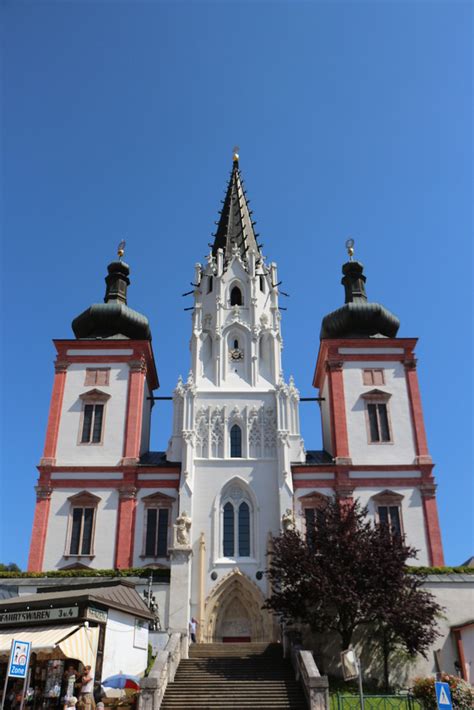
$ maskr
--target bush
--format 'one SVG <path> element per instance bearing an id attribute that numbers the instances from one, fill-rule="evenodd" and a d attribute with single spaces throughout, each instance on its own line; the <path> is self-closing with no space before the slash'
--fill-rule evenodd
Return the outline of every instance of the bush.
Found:
<path id="1" fill-rule="evenodd" d="M 440 681 L 449 683 L 453 705 L 453 707 L 465 710 L 470 710 L 474 705 L 474 688 L 467 682 L 456 676 L 443 673 L 440 677 Z M 421 701 L 426 710 L 437 710 L 437 704 L 435 688 L 435 683 L 437 679 L 433 676 L 415 679 L 413 689 L 413 693 L 414 697 Z"/>

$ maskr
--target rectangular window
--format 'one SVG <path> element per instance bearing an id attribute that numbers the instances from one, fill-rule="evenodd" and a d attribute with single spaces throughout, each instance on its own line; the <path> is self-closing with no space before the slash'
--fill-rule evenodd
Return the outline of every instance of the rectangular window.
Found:
<path id="1" fill-rule="evenodd" d="M 389 505 L 385 506 L 378 506 L 378 514 L 380 523 L 384 525 L 388 525 L 390 530 L 392 534 L 400 536 L 401 534 L 401 529 L 400 510 L 399 506 L 394 506 Z"/>
<path id="2" fill-rule="evenodd" d="M 363 385 L 384 385 L 384 373 L 383 369 L 364 369 L 363 372 Z"/>
<path id="3" fill-rule="evenodd" d="M 370 440 L 372 443 L 383 442 L 387 442 L 391 441 L 388 417 L 387 406 L 385 403 L 369 403 L 367 407 L 369 423 L 369 428 Z"/>
<path id="4" fill-rule="evenodd" d="M 304 508 L 305 521 L 305 525 L 306 539 L 307 544 L 311 547 L 314 543 L 315 531 L 314 527 L 316 520 L 316 508 Z"/>
<path id="5" fill-rule="evenodd" d="M 83 423 L 81 439 L 81 443 L 100 443 L 102 440 L 102 432 L 103 422 L 104 404 L 84 404 Z"/>
<path id="6" fill-rule="evenodd" d="M 72 526 L 71 533 L 69 554 L 74 555 L 90 555 L 92 547 L 92 536 L 95 508 L 73 508 L 72 515 Z"/>
<path id="7" fill-rule="evenodd" d="M 168 554 L 168 532 L 169 508 L 148 508 L 147 513 L 146 533 L 145 542 L 145 556 L 154 557 L 166 557 Z"/>
<path id="8" fill-rule="evenodd" d="M 87 368 L 85 378 L 85 386 L 93 386 L 98 385 L 105 386 L 109 385 L 110 368 L 96 368 L 98 369 Z"/>

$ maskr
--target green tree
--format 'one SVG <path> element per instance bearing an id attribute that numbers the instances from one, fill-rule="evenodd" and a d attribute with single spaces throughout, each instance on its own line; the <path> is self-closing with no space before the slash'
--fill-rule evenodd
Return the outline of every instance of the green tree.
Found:
<path id="1" fill-rule="evenodd" d="M 0 572 L 21 572 L 21 570 L 19 566 L 15 563 L 10 562 L 7 566 L 7 564 L 0 563 Z"/>

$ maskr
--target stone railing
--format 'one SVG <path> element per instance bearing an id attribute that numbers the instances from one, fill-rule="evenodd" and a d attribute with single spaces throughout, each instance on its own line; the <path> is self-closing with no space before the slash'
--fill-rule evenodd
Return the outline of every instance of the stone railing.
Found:
<path id="1" fill-rule="evenodd" d="M 285 658 L 290 657 L 295 673 L 296 677 L 302 684 L 303 688 L 310 710 L 329 710 L 329 685 L 327 676 L 321 676 L 315 662 L 311 651 L 303 650 L 298 634 L 293 631 L 288 630 L 283 633 L 283 649 Z"/>
<path id="2" fill-rule="evenodd" d="M 148 676 L 141 681 L 141 691 L 139 698 L 138 710 L 158 710 L 161 706 L 164 694 L 167 686 L 169 682 L 173 682 L 179 664 L 182 659 L 188 658 L 189 639 L 187 633 L 172 633 L 164 649 L 158 652 L 151 670 Z"/>

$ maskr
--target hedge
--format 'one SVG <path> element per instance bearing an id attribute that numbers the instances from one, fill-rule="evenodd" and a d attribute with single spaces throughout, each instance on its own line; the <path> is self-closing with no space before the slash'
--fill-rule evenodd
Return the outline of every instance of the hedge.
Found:
<path id="1" fill-rule="evenodd" d="M 130 568 L 128 569 L 83 569 L 55 570 L 40 572 L 14 572 L 0 571 L 0 579 L 13 579 L 56 578 L 107 577 L 120 578 L 132 577 L 149 578 L 151 572 L 154 582 L 162 581 L 169 582 L 170 576 L 170 569 L 166 568 Z"/>

